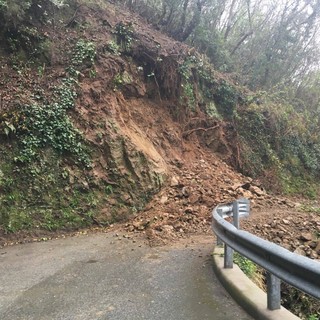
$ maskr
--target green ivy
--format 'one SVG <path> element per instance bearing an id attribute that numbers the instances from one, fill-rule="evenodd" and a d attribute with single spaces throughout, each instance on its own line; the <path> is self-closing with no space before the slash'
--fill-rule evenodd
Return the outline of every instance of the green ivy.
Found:
<path id="1" fill-rule="evenodd" d="M 223 80 L 221 83 L 217 84 L 213 94 L 214 99 L 216 103 L 219 113 L 229 118 L 233 116 L 236 109 L 236 105 L 238 100 L 238 93 L 235 87 Z"/>
<path id="2" fill-rule="evenodd" d="M 114 32 L 117 38 L 117 45 L 119 45 L 124 52 L 129 52 L 131 48 L 133 40 L 133 35 L 134 31 L 133 28 L 132 23 L 126 23 L 120 22 L 115 26 L 115 30 Z"/>
<path id="3" fill-rule="evenodd" d="M 79 40 L 75 46 L 72 55 L 70 68 L 68 69 L 70 76 L 62 80 L 61 85 L 55 88 L 53 95 L 53 102 L 41 104 L 38 102 L 32 104 L 23 106 L 20 115 L 19 119 L 23 119 L 22 123 L 19 123 L 19 127 L 16 131 L 22 146 L 22 150 L 16 160 L 24 163 L 29 163 L 35 160 L 39 155 L 39 151 L 48 147 L 52 148 L 60 154 L 64 153 L 71 156 L 76 163 L 81 163 L 87 166 L 90 164 L 89 153 L 84 143 L 84 140 L 80 132 L 74 126 L 68 115 L 68 110 L 74 108 L 75 102 L 77 95 L 75 89 L 80 68 L 86 63 L 91 67 L 93 66 L 96 53 L 94 43 L 83 40 Z M 10 129 L 15 131 L 16 127 L 10 127 L 2 129 L 5 131 Z M 34 97 L 39 101 L 42 101 L 41 97 Z"/>
<path id="4" fill-rule="evenodd" d="M 188 107 L 193 111 L 195 110 L 195 105 L 196 101 L 194 93 L 193 79 L 192 70 L 193 68 L 197 68 L 198 62 L 197 58 L 194 56 L 188 56 L 184 61 L 179 67 L 179 74 L 181 75 L 182 81 L 181 85 L 182 91 L 182 95 L 181 99 L 185 98 L 187 102 Z"/>
<path id="5" fill-rule="evenodd" d="M 66 80 L 61 86 L 56 89 L 58 99 L 59 100 L 47 105 L 34 104 L 23 107 L 23 112 L 25 120 L 24 126 L 25 130 L 20 133 L 21 143 L 23 147 L 20 156 L 16 159 L 23 162 L 29 162 L 33 160 L 37 157 L 38 151 L 42 148 L 51 147 L 60 153 L 68 153 L 74 157 L 76 161 L 89 165 L 89 159 L 88 152 L 83 144 L 83 139 L 79 131 L 73 125 L 68 116 L 67 111 L 74 107 L 74 103 L 76 94 L 71 84 Z"/>
<path id="6" fill-rule="evenodd" d="M 94 43 L 93 42 L 80 39 L 76 44 L 72 54 L 72 58 L 71 60 L 73 67 L 81 67 L 84 65 L 90 67 L 94 66 L 94 62 L 96 54 L 96 48 Z"/>
<path id="7" fill-rule="evenodd" d="M 118 56 L 121 55 L 120 50 L 120 48 L 118 44 L 114 41 L 110 41 L 106 46 L 106 50 L 113 54 Z"/>

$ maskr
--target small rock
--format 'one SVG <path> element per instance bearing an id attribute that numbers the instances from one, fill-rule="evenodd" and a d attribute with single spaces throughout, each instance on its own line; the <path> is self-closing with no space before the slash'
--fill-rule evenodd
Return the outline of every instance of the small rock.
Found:
<path id="1" fill-rule="evenodd" d="M 318 259 L 319 256 L 316 252 L 312 251 L 311 255 L 310 253 L 310 258 L 313 259 Z"/>
<path id="2" fill-rule="evenodd" d="M 300 235 L 299 239 L 303 241 L 311 241 L 313 237 L 311 233 L 304 233 Z"/>
<path id="3" fill-rule="evenodd" d="M 291 222 L 289 220 L 283 219 L 282 218 L 282 222 L 286 225 L 287 225 Z"/>
<path id="4" fill-rule="evenodd" d="M 245 183 L 251 184 L 253 181 L 254 180 L 250 177 L 246 177 Z"/>
<path id="5" fill-rule="evenodd" d="M 291 251 L 292 250 L 292 246 L 288 243 L 283 243 L 282 246 L 283 247 L 288 250 Z"/>
<path id="6" fill-rule="evenodd" d="M 187 214 L 192 214 L 193 212 L 193 208 L 191 207 L 187 207 L 184 212 Z"/>
<path id="7" fill-rule="evenodd" d="M 304 250 L 299 247 L 300 248 L 298 248 L 293 252 L 297 254 L 298 254 L 302 256 L 306 256 L 306 254 Z"/>
<path id="8" fill-rule="evenodd" d="M 264 195 L 265 193 L 263 190 L 256 186 L 250 186 L 249 191 L 253 192 L 252 193 L 257 195 L 260 196 Z"/>
<path id="9" fill-rule="evenodd" d="M 270 224 L 271 228 L 276 228 L 277 227 L 277 223 L 278 222 L 274 221 Z"/>
<path id="10" fill-rule="evenodd" d="M 208 206 L 209 207 L 210 207 L 214 206 L 215 202 L 214 199 L 205 195 L 202 197 L 202 202 Z"/>
<path id="11" fill-rule="evenodd" d="M 279 238 L 283 238 L 284 234 L 284 232 L 282 231 L 278 231 L 278 233 L 277 233 Z"/>
<path id="12" fill-rule="evenodd" d="M 199 202 L 200 198 L 200 195 L 199 195 L 195 193 L 191 194 L 189 197 L 189 201 L 191 204 L 195 204 L 195 203 Z"/>
<path id="13" fill-rule="evenodd" d="M 316 241 L 312 241 L 308 244 L 310 248 L 315 249 L 317 247 L 318 243 Z"/>
<path id="14" fill-rule="evenodd" d="M 117 199 L 113 198 L 108 198 L 107 202 L 111 205 L 117 205 L 119 201 Z"/>
<path id="15" fill-rule="evenodd" d="M 134 224 L 132 224 L 137 230 L 141 231 L 145 229 L 147 229 L 145 228 L 149 225 L 150 221 L 145 220 L 143 221 L 136 221 L 132 223 Z"/>
<path id="16" fill-rule="evenodd" d="M 293 202 L 289 200 L 287 200 L 287 206 L 291 208 L 295 208 L 296 207 L 296 203 Z"/>
<path id="17" fill-rule="evenodd" d="M 171 179 L 170 186 L 173 187 L 178 187 L 179 185 L 179 179 L 175 176 L 174 175 Z"/>
<path id="18" fill-rule="evenodd" d="M 235 183 L 232 187 L 231 185 L 229 189 L 233 191 L 235 191 L 239 188 L 240 188 L 242 184 L 238 182 L 239 183 Z"/>
<path id="19" fill-rule="evenodd" d="M 161 205 L 162 204 L 166 204 L 168 201 L 168 197 L 166 196 L 162 196 L 160 200 Z"/>
<path id="20" fill-rule="evenodd" d="M 184 187 L 183 186 L 182 191 L 183 196 L 188 197 L 189 197 L 190 193 L 189 189 L 187 188 L 189 187 Z"/>
<path id="21" fill-rule="evenodd" d="M 273 242 L 279 244 L 281 243 L 281 241 L 280 237 L 275 237 L 274 239 L 273 237 Z"/>

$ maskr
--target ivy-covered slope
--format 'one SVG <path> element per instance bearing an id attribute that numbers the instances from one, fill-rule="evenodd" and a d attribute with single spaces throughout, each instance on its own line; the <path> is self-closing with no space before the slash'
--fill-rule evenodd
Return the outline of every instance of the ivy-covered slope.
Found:
<path id="1" fill-rule="evenodd" d="M 0 13 L 8 20 L 0 40 L 2 46 L 0 85 L 0 196 L 1 200 L 0 217 L 0 232 L 13 232 L 23 229 L 47 229 L 74 228 L 95 223 L 103 226 L 138 212 L 161 187 L 173 170 L 187 154 L 190 161 L 201 152 L 217 154 L 236 169 L 263 181 L 268 188 L 281 192 L 307 192 L 309 196 L 315 196 L 314 182 L 318 177 L 320 159 L 319 138 L 316 133 L 318 123 L 305 112 L 298 112 L 281 97 L 273 97 L 265 93 L 253 93 L 239 86 L 229 77 L 216 72 L 205 56 L 198 53 L 193 49 L 158 32 L 140 18 L 113 4 L 98 1 L 70 3 L 67 7 L 43 0 L 41 11 L 34 0 L 24 9 L 17 24 L 12 23 L 6 7 L 0 7 Z"/>

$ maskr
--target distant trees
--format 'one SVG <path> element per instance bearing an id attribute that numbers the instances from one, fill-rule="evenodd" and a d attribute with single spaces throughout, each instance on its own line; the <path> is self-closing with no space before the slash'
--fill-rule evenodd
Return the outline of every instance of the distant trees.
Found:
<path id="1" fill-rule="evenodd" d="M 228 69 L 240 73 L 245 83 L 254 89 L 268 89 L 279 83 L 287 83 L 298 82 L 311 70 L 316 66 L 319 59 L 317 49 L 317 33 L 319 29 L 319 18 L 320 0 L 284 0 L 275 2 L 271 1 L 243 0 L 230 0 L 211 8 L 203 16 L 201 29 L 209 30 L 214 28 L 215 32 L 206 34 L 206 39 L 194 37 L 194 43 L 203 49 L 203 39 L 207 44 L 207 50 L 214 45 L 222 48 L 225 52 L 224 63 L 228 63 Z M 213 62 L 218 62 L 218 67 L 222 67 L 216 59 L 212 56 Z"/>
<path id="2" fill-rule="evenodd" d="M 136 0 L 130 2 L 131 8 L 148 18 L 155 24 L 174 38 L 181 41 L 187 41 L 201 51 L 207 54 L 218 70 L 236 72 L 241 75 L 243 83 L 254 89 L 269 89 L 279 84 L 292 85 L 298 87 L 303 78 L 317 67 L 319 60 L 318 41 L 320 6 L 320 0 L 182 0 Z"/>
<path id="3" fill-rule="evenodd" d="M 193 33 L 195 29 L 200 23 L 203 10 L 207 2 L 212 0 L 162 0 L 158 1 L 150 0 L 124 0 L 125 3 L 131 8 L 150 20 L 175 39 L 181 41 L 185 41 Z"/>

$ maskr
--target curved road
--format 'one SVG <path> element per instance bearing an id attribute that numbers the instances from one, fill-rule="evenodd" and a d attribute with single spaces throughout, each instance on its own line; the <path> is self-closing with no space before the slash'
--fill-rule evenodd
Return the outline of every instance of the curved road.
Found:
<path id="1" fill-rule="evenodd" d="M 225 320 L 230 319 L 247 320 L 251 319 L 241 308 L 237 306 L 218 282 L 213 273 L 210 254 L 213 249 L 213 237 L 194 237 L 188 240 L 183 240 L 172 246 L 151 248 L 140 238 L 133 240 L 114 233 L 86 235 L 43 242 L 21 245 L 0 249 L 0 320 L 106 320 L 138 320 L 142 319 L 155 320 Z"/>

